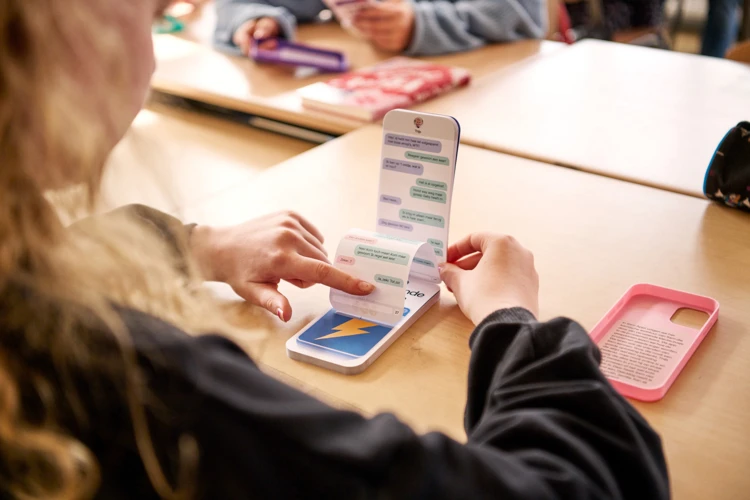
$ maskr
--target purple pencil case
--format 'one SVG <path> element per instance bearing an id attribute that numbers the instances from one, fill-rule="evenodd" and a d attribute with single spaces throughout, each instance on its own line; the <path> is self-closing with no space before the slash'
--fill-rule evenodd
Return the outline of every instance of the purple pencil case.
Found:
<path id="1" fill-rule="evenodd" d="M 291 42 L 285 39 L 275 38 L 277 39 L 254 40 L 250 52 L 250 57 L 258 62 L 296 66 L 310 67 L 327 72 L 344 72 L 349 70 L 349 64 L 345 55 L 341 52 L 319 49 L 305 45 Z"/>

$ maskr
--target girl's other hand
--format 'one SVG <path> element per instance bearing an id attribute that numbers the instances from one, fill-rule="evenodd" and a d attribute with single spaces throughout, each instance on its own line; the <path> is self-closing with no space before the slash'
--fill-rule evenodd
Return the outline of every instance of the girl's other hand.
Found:
<path id="1" fill-rule="evenodd" d="M 538 276 L 534 266 L 533 254 L 512 237 L 494 233 L 473 233 L 450 246 L 447 253 L 447 263 L 440 266 L 441 276 L 448 287 L 454 294 L 463 313 L 476 325 L 493 312 L 499 309 L 515 307 L 523 307 L 538 316 L 538 293 L 539 289 Z"/>

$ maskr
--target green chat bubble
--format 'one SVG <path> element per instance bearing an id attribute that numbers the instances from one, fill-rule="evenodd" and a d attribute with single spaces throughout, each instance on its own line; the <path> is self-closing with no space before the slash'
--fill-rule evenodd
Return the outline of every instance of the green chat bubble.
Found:
<path id="1" fill-rule="evenodd" d="M 410 187 L 410 194 L 412 198 L 446 204 L 446 193 L 442 192 L 419 187 Z"/>
<path id="2" fill-rule="evenodd" d="M 436 248 L 444 248 L 444 244 L 442 241 L 435 239 L 430 238 L 429 240 L 428 238 L 428 243 L 432 246 Z"/>
<path id="3" fill-rule="evenodd" d="M 408 265 L 409 255 L 405 253 L 393 251 L 367 245 L 356 245 L 355 250 L 355 256 L 373 259 L 400 265 Z"/>
<path id="4" fill-rule="evenodd" d="M 442 250 L 438 248 L 433 248 L 434 251 L 436 255 L 442 257 L 444 254 L 443 250 Z"/>
<path id="5" fill-rule="evenodd" d="M 374 278 L 375 282 L 379 283 L 403 288 L 404 284 L 402 279 L 378 274 L 376 274 Z"/>
<path id="6" fill-rule="evenodd" d="M 426 179 L 420 179 L 417 179 L 416 184 L 420 186 L 447 191 L 447 184 L 443 182 Z"/>
<path id="7" fill-rule="evenodd" d="M 423 259 L 415 257 L 414 256 L 413 262 L 419 264 L 433 268 L 435 267 L 434 263 L 428 260 Z"/>
<path id="8" fill-rule="evenodd" d="M 406 159 L 414 160 L 448 166 L 449 164 L 449 159 L 446 157 L 440 156 L 421 153 L 416 153 L 408 150 L 405 154 Z"/>
<path id="9" fill-rule="evenodd" d="M 399 212 L 399 216 L 401 220 L 418 223 L 435 227 L 444 228 L 445 224 L 444 217 L 406 209 L 401 209 Z"/>

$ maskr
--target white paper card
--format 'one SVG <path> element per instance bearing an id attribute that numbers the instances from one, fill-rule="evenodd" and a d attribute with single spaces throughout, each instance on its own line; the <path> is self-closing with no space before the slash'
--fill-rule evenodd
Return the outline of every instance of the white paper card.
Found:
<path id="1" fill-rule="evenodd" d="M 447 246 L 456 154 L 455 145 L 449 141 L 386 132 L 382 149 L 377 218 L 377 232 L 400 238 L 426 242 L 434 248 L 433 264 L 444 262 Z"/>
<path id="2" fill-rule="evenodd" d="M 331 288 L 330 297 L 331 305 L 339 313 L 387 325 L 394 325 L 402 319 L 407 284 L 410 279 L 417 280 L 413 275 L 426 278 L 429 282 L 438 283 L 440 279 L 437 268 L 433 263 L 435 256 L 433 249 L 427 243 L 396 239 L 359 229 L 354 229 L 349 231 L 339 244 L 334 261 L 336 267 L 358 278 L 376 285 L 376 290 L 366 297 L 354 296 Z M 419 272 L 413 273 L 417 267 Z"/>
<path id="3" fill-rule="evenodd" d="M 447 118 L 399 110 L 390 112 L 412 123 L 411 128 L 420 135 L 384 130 L 382 147 L 376 224 L 377 232 L 366 231 L 359 229 L 350 230 L 340 242 L 334 261 L 334 266 L 349 274 L 376 285 L 376 290 L 368 296 L 358 297 L 333 289 L 330 293 L 331 305 L 338 313 L 387 325 L 394 325 L 401 319 L 404 307 L 406 285 L 408 281 L 437 284 L 441 281 L 437 266 L 446 260 L 450 214 L 458 140 L 446 140 L 429 136 L 424 133 L 428 128 L 426 120 L 443 120 Z"/>

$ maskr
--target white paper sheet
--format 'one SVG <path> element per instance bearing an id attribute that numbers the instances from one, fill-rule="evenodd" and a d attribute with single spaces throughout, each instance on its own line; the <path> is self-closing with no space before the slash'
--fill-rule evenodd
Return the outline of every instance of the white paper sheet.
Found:
<path id="1" fill-rule="evenodd" d="M 400 134 L 386 130 L 383 135 L 376 226 L 376 231 L 350 230 L 340 242 L 334 261 L 334 266 L 358 278 L 374 284 L 377 289 L 369 296 L 359 297 L 331 289 L 330 298 L 332 307 L 341 314 L 389 325 L 395 325 L 402 317 L 407 281 L 440 284 L 438 264 L 445 262 L 448 243 L 450 212 L 458 143 L 431 137 Z M 422 120 L 415 112 L 415 121 Z"/>

